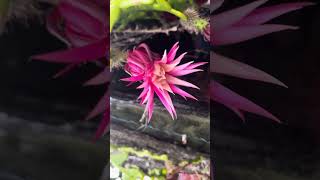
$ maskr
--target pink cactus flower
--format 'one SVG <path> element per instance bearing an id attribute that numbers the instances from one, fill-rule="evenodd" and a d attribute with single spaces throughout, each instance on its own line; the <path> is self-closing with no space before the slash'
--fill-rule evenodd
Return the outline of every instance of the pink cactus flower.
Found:
<path id="1" fill-rule="evenodd" d="M 137 82 L 141 82 L 141 85 L 136 89 L 143 89 L 143 90 L 139 97 L 142 105 L 146 103 L 145 112 L 148 113 L 147 119 L 147 123 L 150 122 L 152 116 L 154 103 L 154 94 L 156 94 L 173 119 L 177 118 L 177 114 L 169 93 L 178 94 L 184 98 L 190 98 L 196 100 L 196 98 L 178 87 L 181 86 L 199 89 L 198 87 L 186 81 L 182 80 L 176 77 L 182 76 L 201 71 L 201 69 L 196 68 L 207 63 L 205 62 L 192 63 L 193 61 L 180 64 L 186 53 L 181 54 L 179 57 L 175 58 L 179 47 L 178 43 L 175 43 L 167 55 L 166 50 L 162 57 L 151 51 L 146 44 L 142 44 L 130 52 L 128 54 L 127 62 L 125 66 L 125 70 L 131 77 L 122 79 L 123 81 L 127 81 L 131 83 Z"/>
<path id="2" fill-rule="evenodd" d="M 278 31 L 298 29 L 294 26 L 272 24 L 265 24 L 269 21 L 279 16 L 301 8 L 314 4 L 309 2 L 283 3 L 283 4 L 260 8 L 258 8 L 269 0 L 258 0 L 246 5 L 218 14 L 211 17 L 211 24 L 204 31 L 204 36 L 213 46 L 233 44 L 245 41 Z M 286 87 L 282 82 L 262 71 L 242 63 L 229 58 L 227 58 L 214 52 L 211 52 L 211 72 L 252 80 L 261 81 L 275 84 Z M 232 110 L 243 119 L 244 119 L 243 111 L 254 113 L 274 120 L 280 122 L 275 116 L 249 100 L 239 95 L 215 81 L 212 81 L 210 85 L 211 87 L 211 99 L 224 105 Z M 223 4 L 224 0 L 214 0 L 211 4 L 211 11 L 215 11 L 217 9 Z"/>
<path id="3" fill-rule="evenodd" d="M 68 46 L 68 50 L 61 50 L 44 54 L 32 56 L 33 59 L 55 63 L 59 63 L 66 64 L 66 67 L 56 74 L 55 77 L 58 77 L 85 62 L 99 62 L 104 68 L 101 73 L 97 75 L 85 83 L 85 85 L 95 85 L 108 84 L 110 80 L 111 75 L 108 65 L 107 58 L 109 51 L 109 29 L 108 25 L 109 13 L 109 5 L 108 1 L 102 0 L 61 0 L 59 3 L 51 12 L 47 17 L 46 22 L 48 31 L 62 41 Z M 88 115 L 86 119 L 90 119 L 98 115 L 103 113 L 103 119 L 96 133 L 96 139 L 102 135 L 107 131 L 109 122 L 109 94 L 107 91 L 105 94 L 94 108 Z"/>

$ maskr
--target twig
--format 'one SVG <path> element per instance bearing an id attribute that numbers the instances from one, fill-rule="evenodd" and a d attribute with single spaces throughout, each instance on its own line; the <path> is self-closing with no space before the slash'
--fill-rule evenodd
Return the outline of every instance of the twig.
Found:
<path id="1" fill-rule="evenodd" d="M 168 35 L 171 32 L 175 32 L 179 30 L 178 26 L 173 26 L 173 27 L 166 29 L 159 28 L 157 29 L 130 29 L 122 31 L 115 31 L 112 33 L 125 33 L 142 34 L 150 34 L 163 33 Z"/>

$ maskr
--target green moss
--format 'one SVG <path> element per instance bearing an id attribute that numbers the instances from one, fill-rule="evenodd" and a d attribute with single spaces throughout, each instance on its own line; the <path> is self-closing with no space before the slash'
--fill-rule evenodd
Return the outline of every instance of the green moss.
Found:
<path id="1" fill-rule="evenodd" d="M 131 154 L 137 157 L 146 158 L 146 160 L 150 159 L 154 160 L 158 162 L 163 162 L 163 165 L 168 164 L 172 164 L 167 154 L 157 154 L 145 149 L 139 150 L 132 147 L 122 146 L 110 145 L 110 161 L 112 166 L 118 168 L 122 174 L 122 179 L 143 179 L 144 176 L 148 176 L 155 180 L 163 180 L 167 177 L 167 172 L 172 171 L 165 168 L 153 168 L 149 169 L 145 172 L 136 165 L 128 165 L 126 162 Z M 197 159 L 180 161 L 177 166 L 182 167 L 189 164 L 196 165 L 204 161 L 204 157 L 198 157 Z M 209 172 L 209 168 L 207 171 Z"/>

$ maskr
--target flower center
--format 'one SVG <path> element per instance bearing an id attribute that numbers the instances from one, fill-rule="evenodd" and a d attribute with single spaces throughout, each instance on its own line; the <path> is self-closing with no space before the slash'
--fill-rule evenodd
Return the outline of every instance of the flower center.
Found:
<path id="1" fill-rule="evenodd" d="M 166 79 L 165 74 L 166 74 L 165 70 L 159 63 L 155 63 L 154 66 L 153 75 L 152 77 L 153 81 L 162 81 Z"/>

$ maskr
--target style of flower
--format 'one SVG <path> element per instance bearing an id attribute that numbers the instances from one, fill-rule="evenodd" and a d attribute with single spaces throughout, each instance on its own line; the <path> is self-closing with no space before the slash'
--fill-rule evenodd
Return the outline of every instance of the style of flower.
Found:
<path id="1" fill-rule="evenodd" d="M 201 62 L 195 63 L 192 61 L 180 64 L 186 53 L 182 54 L 176 58 L 176 54 L 179 48 L 178 41 L 171 49 L 167 55 L 166 50 L 162 57 L 151 51 L 146 44 L 142 44 L 128 53 L 127 61 L 125 67 L 126 72 L 131 76 L 121 80 L 129 82 L 131 83 L 137 82 L 141 82 L 141 85 L 136 88 L 139 89 L 143 89 L 139 97 L 141 104 L 146 104 L 145 111 L 147 114 L 147 123 L 149 123 L 152 117 L 154 106 L 154 94 L 156 94 L 173 119 L 177 118 L 177 114 L 169 93 L 178 94 L 184 98 L 189 98 L 197 100 L 195 97 L 181 89 L 179 86 L 181 86 L 199 89 L 198 87 L 186 81 L 182 80 L 176 77 L 187 75 L 203 70 L 196 68 L 203 65 L 207 62 Z"/>
<path id="2" fill-rule="evenodd" d="M 109 30 L 108 23 L 109 9 L 107 1 L 97 0 L 61 0 L 58 4 L 47 17 L 46 22 L 48 31 L 69 46 L 67 50 L 61 50 L 44 54 L 32 56 L 33 59 L 55 63 L 59 63 L 66 64 L 66 67 L 56 74 L 55 77 L 59 77 L 74 68 L 86 62 L 93 62 L 101 65 L 103 68 L 102 72 L 97 75 L 85 83 L 84 85 L 100 85 L 109 83 L 111 74 L 108 65 L 107 59 L 109 52 Z M 94 108 L 88 115 L 86 119 L 90 119 L 98 115 L 104 113 L 103 118 L 96 133 L 96 139 L 107 132 L 107 127 L 109 123 L 109 95 L 108 90 L 105 94 Z"/>
<path id="3" fill-rule="evenodd" d="M 272 24 L 264 24 L 279 16 L 301 8 L 314 4 L 309 2 L 284 3 L 267 7 L 258 8 L 269 0 L 258 0 L 246 5 L 218 14 L 211 17 L 211 23 L 203 33 L 206 40 L 210 42 L 213 46 L 226 45 L 242 42 L 271 33 L 286 30 L 293 30 L 298 28 L 294 26 Z M 211 51 L 210 61 L 211 61 L 210 67 L 211 72 L 232 76 L 245 79 L 260 81 L 271 83 L 285 87 L 287 86 L 270 75 L 262 71 L 240 62 L 223 56 Z M 277 118 L 267 111 L 249 100 L 239 95 L 217 82 L 212 80 L 210 84 L 211 93 L 211 99 L 224 105 L 232 110 L 240 117 L 244 119 L 243 111 L 249 112 L 269 118 L 276 121 L 280 122 Z M 213 0 L 211 7 L 211 11 L 215 11 L 217 9 L 223 4 L 224 0 Z"/>

